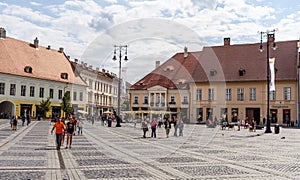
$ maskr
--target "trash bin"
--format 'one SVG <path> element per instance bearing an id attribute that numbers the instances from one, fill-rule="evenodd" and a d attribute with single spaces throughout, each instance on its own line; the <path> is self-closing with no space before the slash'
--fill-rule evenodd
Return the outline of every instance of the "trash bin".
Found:
<path id="1" fill-rule="evenodd" d="M 275 134 L 279 134 L 280 129 L 278 124 L 277 123 L 274 127 Z"/>

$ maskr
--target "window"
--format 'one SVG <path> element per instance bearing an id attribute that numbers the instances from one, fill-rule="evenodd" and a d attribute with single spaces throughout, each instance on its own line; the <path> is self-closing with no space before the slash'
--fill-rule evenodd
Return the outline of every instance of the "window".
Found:
<path id="1" fill-rule="evenodd" d="M 271 91 L 269 95 L 271 96 L 269 96 L 270 100 L 276 100 L 276 91 Z"/>
<path id="2" fill-rule="evenodd" d="M 44 98 L 44 88 L 42 87 L 40 87 L 39 96 L 40 98 Z"/>
<path id="3" fill-rule="evenodd" d="M 183 97 L 183 104 L 188 104 L 188 97 L 189 96 L 185 95 Z"/>
<path id="4" fill-rule="evenodd" d="M 284 90 L 284 100 L 291 100 L 291 88 L 289 87 L 285 87 Z"/>
<path id="5" fill-rule="evenodd" d="M 30 97 L 34 97 L 35 89 L 35 87 L 34 86 L 30 86 Z"/>
<path id="6" fill-rule="evenodd" d="M 227 88 L 226 91 L 226 101 L 231 101 L 232 99 L 232 90 L 229 88 Z"/>
<path id="7" fill-rule="evenodd" d="M 93 82 L 90 78 L 89 83 L 89 88 L 92 89 L 92 84 Z"/>
<path id="8" fill-rule="evenodd" d="M 4 95 L 5 93 L 5 83 L 0 83 L 0 94 Z"/>
<path id="9" fill-rule="evenodd" d="M 54 93 L 53 89 L 49 89 L 49 96 L 52 100 L 53 98 Z"/>
<path id="10" fill-rule="evenodd" d="M 237 91 L 237 100 L 242 101 L 244 100 L 244 89 L 242 88 L 238 88 Z"/>
<path id="11" fill-rule="evenodd" d="M 250 101 L 255 101 L 256 99 L 256 88 L 250 88 Z"/>
<path id="12" fill-rule="evenodd" d="M 77 92 L 73 92 L 73 100 L 76 101 L 77 99 Z"/>
<path id="13" fill-rule="evenodd" d="M 138 104 L 138 96 L 136 94 L 134 97 L 134 104 Z"/>
<path id="14" fill-rule="evenodd" d="M 208 100 L 213 101 L 214 99 L 214 89 L 208 89 Z"/>
<path id="15" fill-rule="evenodd" d="M 79 99 L 81 101 L 83 101 L 83 92 L 80 92 Z"/>
<path id="16" fill-rule="evenodd" d="M 197 89 L 196 92 L 196 100 L 198 101 L 202 100 L 202 89 Z"/>
<path id="17" fill-rule="evenodd" d="M 144 104 L 148 104 L 148 95 L 145 95 L 144 98 Z"/>
<path id="18" fill-rule="evenodd" d="M 68 79 L 68 73 L 61 73 L 61 78 L 64 79 Z"/>
<path id="19" fill-rule="evenodd" d="M 16 84 L 10 84 L 10 95 L 15 96 L 16 92 Z"/>
<path id="20" fill-rule="evenodd" d="M 21 96 L 26 96 L 26 86 L 25 85 L 21 85 Z"/>
<path id="21" fill-rule="evenodd" d="M 62 99 L 62 98 L 63 94 L 62 96 L 63 91 L 62 90 L 58 90 L 58 99 Z"/>
<path id="22" fill-rule="evenodd" d="M 176 96 L 172 95 L 170 97 L 170 104 L 175 104 L 175 97 Z"/>

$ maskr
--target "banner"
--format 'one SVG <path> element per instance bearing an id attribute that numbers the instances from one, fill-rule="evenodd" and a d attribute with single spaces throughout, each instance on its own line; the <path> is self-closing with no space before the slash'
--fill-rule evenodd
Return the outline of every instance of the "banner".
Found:
<path id="1" fill-rule="evenodd" d="M 275 91 L 275 58 L 269 58 L 270 76 L 271 74 L 270 83 L 270 91 Z"/>

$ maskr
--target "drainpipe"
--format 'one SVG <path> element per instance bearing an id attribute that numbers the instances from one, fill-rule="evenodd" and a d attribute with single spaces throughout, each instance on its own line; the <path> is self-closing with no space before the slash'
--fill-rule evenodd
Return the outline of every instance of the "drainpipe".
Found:
<path id="1" fill-rule="evenodd" d="M 299 61 L 300 45 L 300 39 L 297 43 L 297 75 L 298 91 L 298 95 L 297 110 L 297 116 L 298 114 L 297 121 L 298 127 L 300 127 L 300 121 L 299 123 L 300 119 L 300 81 L 299 83 L 300 79 L 300 66 Z"/>

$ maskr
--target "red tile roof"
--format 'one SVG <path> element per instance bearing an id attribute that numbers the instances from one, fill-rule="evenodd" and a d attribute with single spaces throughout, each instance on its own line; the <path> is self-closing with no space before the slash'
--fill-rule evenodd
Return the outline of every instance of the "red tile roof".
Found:
<path id="1" fill-rule="evenodd" d="M 177 53 L 163 64 L 133 85 L 131 86 L 131 90 L 140 89 L 146 89 L 153 86 L 158 85 L 171 89 L 176 89 L 183 85 L 179 82 L 186 82 L 190 83 L 195 82 L 215 82 L 224 81 L 228 82 L 245 81 L 266 81 L 267 55 L 266 51 L 260 52 L 259 49 L 259 43 L 255 44 L 230 45 L 222 46 L 204 47 L 202 51 L 189 53 L 187 58 L 184 58 L 184 53 Z M 276 42 L 278 49 L 275 51 L 270 47 L 269 55 L 276 58 L 275 67 L 277 69 L 276 76 L 276 80 L 297 80 L 297 40 L 292 41 Z M 244 69 L 245 73 L 242 77 L 239 74 L 239 69 Z M 263 45 L 266 50 L 266 44 L 263 44 Z"/>
<path id="2" fill-rule="evenodd" d="M 82 85 L 86 85 L 83 80 L 79 77 L 74 75 L 71 64 L 65 54 L 52 49 L 48 50 L 47 48 L 40 46 L 36 49 L 34 45 L 30 43 L 18 40 L 11 38 L 7 37 L 4 39 L 0 39 L 0 60 L 1 64 L 0 68 L 0 72 L 3 73 L 16 75 L 30 77 L 48 80 L 64 82 L 72 83 Z M 30 66 L 32 69 L 32 73 L 28 73 L 24 71 L 25 66 Z M 61 79 L 61 73 L 68 73 L 68 79 Z"/>

